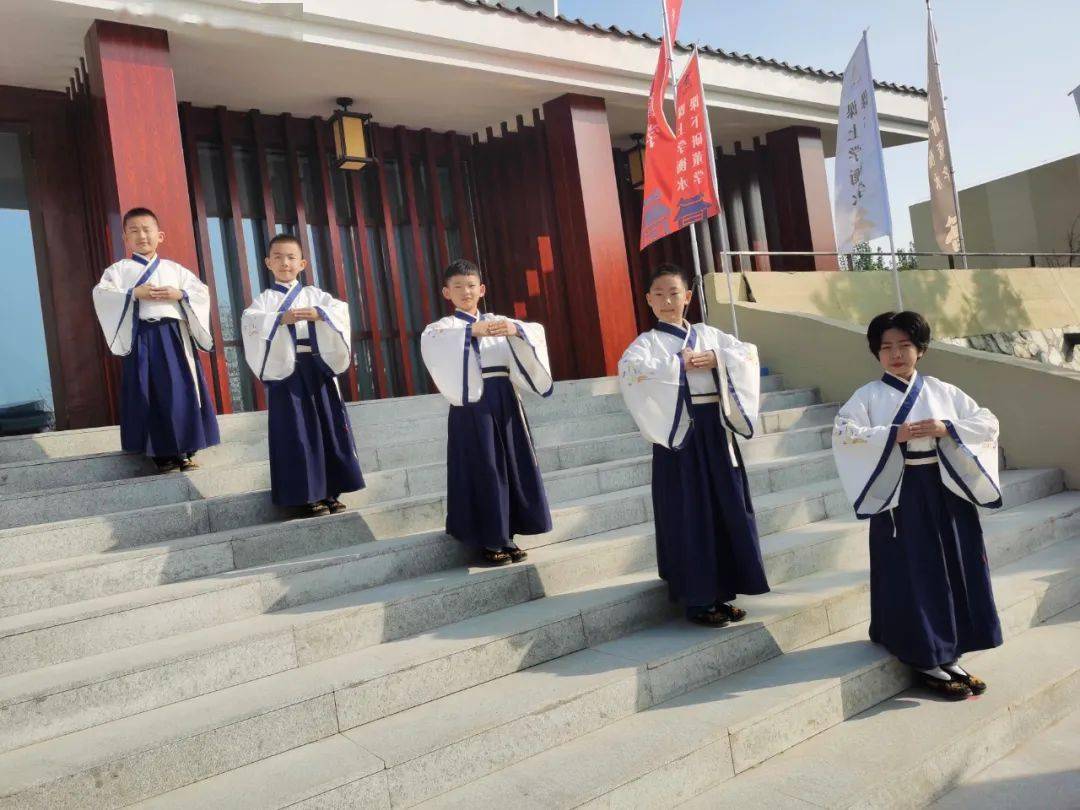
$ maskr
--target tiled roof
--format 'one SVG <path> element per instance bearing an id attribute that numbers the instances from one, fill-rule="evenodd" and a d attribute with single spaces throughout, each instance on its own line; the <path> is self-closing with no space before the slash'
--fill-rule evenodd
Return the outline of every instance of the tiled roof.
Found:
<path id="1" fill-rule="evenodd" d="M 607 26 L 586 22 L 580 18 L 572 19 L 560 14 L 553 16 L 541 11 L 532 11 L 513 5 L 492 0 L 443 0 L 460 5 L 513 15 L 607 35 L 659 45 L 660 39 L 649 34 L 639 33 L 613 25 Z M 842 73 L 800 65 L 792 65 L 788 62 L 729 51 L 705 45 L 697 44 L 701 53 L 729 60 L 777 68 L 801 74 L 836 80 L 842 80 Z M 875 87 L 903 93 L 925 96 L 927 90 L 913 86 L 875 80 Z M 675 47 L 683 51 L 691 51 L 694 44 L 676 40 Z"/>

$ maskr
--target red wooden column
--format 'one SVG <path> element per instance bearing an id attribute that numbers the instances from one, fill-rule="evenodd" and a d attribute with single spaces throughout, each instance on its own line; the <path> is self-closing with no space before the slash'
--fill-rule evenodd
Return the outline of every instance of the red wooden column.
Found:
<path id="1" fill-rule="evenodd" d="M 620 208 L 614 170 L 611 139 L 605 104 L 602 98 L 568 94 L 543 104 L 551 183 L 554 195 L 557 231 L 578 375 L 584 377 L 616 374 L 618 359 L 637 333 Z"/>
<path id="2" fill-rule="evenodd" d="M 121 217 L 127 209 L 141 205 L 154 210 L 167 237 L 161 254 L 190 268 L 197 268 L 197 256 L 175 90 L 166 31 L 98 20 L 91 25 L 85 39 L 90 87 L 94 103 L 105 205 L 113 256 L 117 259 L 123 255 Z"/>
<path id="3" fill-rule="evenodd" d="M 199 268 L 176 96 L 167 33 L 162 30 L 98 20 L 91 25 L 85 37 L 86 61 L 96 140 L 96 165 L 111 260 L 123 257 L 122 216 L 130 207 L 145 206 L 154 211 L 166 236 L 160 253 L 197 273 Z M 199 353 L 207 380 L 215 379 L 207 354 Z M 114 365 L 106 373 L 116 372 Z M 216 300 L 210 306 L 216 310 Z"/>
<path id="4" fill-rule="evenodd" d="M 781 242 L 779 249 L 785 251 L 809 250 L 835 252 L 836 248 L 831 202 L 828 191 L 820 129 L 796 126 L 768 133 L 767 143 Z M 777 270 L 839 270 L 836 256 L 808 256 L 804 257 L 777 257 L 773 264 Z"/>

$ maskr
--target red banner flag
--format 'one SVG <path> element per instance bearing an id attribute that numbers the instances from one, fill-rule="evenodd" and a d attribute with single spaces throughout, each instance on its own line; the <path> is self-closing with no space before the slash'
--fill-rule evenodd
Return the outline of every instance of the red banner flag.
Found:
<path id="1" fill-rule="evenodd" d="M 641 249 L 672 232 L 672 213 L 675 209 L 675 158 L 676 136 L 667 119 L 663 107 L 669 81 L 669 41 L 674 42 L 681 12 L 682 0 L 664 0 L 665 30 L 648 100 L 644 164 L 643 205 L 640 245 Z"/>
<path id="2" fill-rule="evenodd" d="M 676 97 L 675 187 L 677 207 L 672 216 L 674 229 L 680 229 L 694 222 L 720 214 L 714 158 L 708 116 L 700 73 L 698 53 L 695 49 L 678 83 Z"/>
<path id="3" fill-rule="evenodd" d="M 666 20 L 666 29 L 665 34 L 673 45 L 675 41 L 681 15 L 683 0 L 663 0 L 664 9 Z"/>

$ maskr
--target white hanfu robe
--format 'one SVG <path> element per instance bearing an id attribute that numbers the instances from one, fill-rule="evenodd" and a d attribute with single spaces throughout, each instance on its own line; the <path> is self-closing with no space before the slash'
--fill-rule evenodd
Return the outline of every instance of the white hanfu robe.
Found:
<path id="1" fill-rule="evenodd" d="M 241 328 L 247 362 L 257 377 L 264 382 L 281 381 L 292 375 L 296 366 L 298 340 L 302 349 L 306 345 L 335 376 L 344 372 L 352 362 L 350 313 L 346 302 L 337 299 L 317 287 L 300 285 L 295 279 L 290 286 L 276 283 L 261 293 L 243 313 Z M 317 321 L 300 321 L 290 326 L 282 325 L 281 318 L 288 309 L 316 308 L 322 319 Z"/>
<path id="2" fill-rule="evenodd" d="M 447 454 L 447 533 L 474 548 L 497 550 L 516 548 L 514 536 L 542 534 L 552 529 L 549 507 L 519 391 L 546 398 L 552 394 L 553 386 L 543 325 L 514 320 L 519 334 L 511 337 L 473 337 L 473 324 L 498 318 L 487 313 L 478 317 L 458 311 L 429 325 L 421 336 L 421 352 L 428 371 L 442 395 L 449 401 Z"/>
<path id="3" fill-rule="evenodd" d="M 428 371 L 440 392 L 454 406 L 480 402 L 484 387 L 484 368 L 504 368 L 515 389 L 544 397 L 550 396 L 553 389 L 544 326 L 510 319 L 517 326 L 518 334 L 509 338 L 495 337 L 473 338 L 471 325 L 477 320 L 487 321 L 501 318 L 485 312 L 477 318 L 458 312 L 427 325 L 421 337 L 422 356 Z"/>
<path id="4" fill-rule="evenodd" d="M 137 256 L 120 260 L 107 268 L 92 294 L 96 313 L 110 351 L 117 356 L 127 356 L 131 351 L 138 332 L 139 321 L 174 319 L 179 322 L 183 345 L 193 381 L 196 375 L 196 359 L 192 350 L 192 340 L 199 349 L 210 352 L 213 347 L 210 325 L 210 300 L 208 287 L 189 270 L 178 263 L 155 256 L 148 258 Z M 133 295 L 134 288 L 145 284 L 176 287 L 184 294 L 180 301 L 138 300 Z"/>
<path id="5" fill-rule="evenodd" d="M 904 453 L 895 438 L 902 423 L 933 419 L 944 421 L 949 433 L 943 438 L 914 440 L 907 443 L 907 453 L 937 452 L 943 484 L 948 490 L 978 506 L 995 508 L 1001 505 L 998 465 L 998 422 L 995 416 L 954 385 L 916 372 L 908 382 L 889 374 L 858 389 L 838 413 L 834 426 L 833 451 L 841 482 L 860 519 L 894 509 L 900 503 L 902 478 L 905 465 Z"/>
<path id="6" fill-rule="evenodd" d="M 902 661 L 921 670 L 956 662 L 964 653 L 1000 646 L 1002 637 L 977 506 L 1001 507 L 997 457 L 998 423 L 994 415 L 952 384 L 916 373 L 909 382 L 889 374 L 860 388 L 837 414 L 832 446 L 841 481 L 858 517 L 869 519 L 870 593 L 870 638 Z M 948 432 L 945 437 L 913 439 L 902 444 L 896 440 L 900 424 L 929 419 L 944 421 Z"/>
<path id="7" fill-rule="evenodd" d="M 678 449 L 684 445 L 694 424 L 690 404 L 716 401 L 724 426 L 728 431 L 748 439 L 753 436 L 759 413 L 760 385 L 760 366 L 756 347 L 708 325 L 701 323 L 677 329 L 664 323 L 642 334 L 628 347 L 619 363 L 619 383 L 624 400 L 643 436 L 652 443 L 671 449 Z M 706 370 L 686 370 L 681 353 L 686 347 L 695 351 L 712 351 L 717 361 L 717 368 Z"/>
<path id="8" fill-rule="evenodd" d="M 684 324 L 681 328 L 664 322 L 638 337 L 625 351 L 619 363 L 620 390 L 643 436 L 652 443 L 652 497 L 659 576 L 667 582 L 671 600 L 682 603 L 690 616 L 731 601 L 739 594 L 760 594 L 768 591 L 749 485 L 734 436 L 752 438 L 759 413 L 760 370 L 756 347 L 705 324 Z M 712 352 L 717 362 L 716 368 L 704 370 L 686 369 L 682 355 L 683 349 Z"/>
<path id="9" fill-rule="evenodd" d="M 348 414 L 342 401 L 336 375 L 346 372 L 352 361 L 349 305 L 314 286 L 302 286 L 295 280 L 289 285 L 276 283 L 259 295 L 243 313 L 241 324 L 246 358 L 251 369 L 267 388 L 269 446 L 272 502 L 288 508 L 338 498 L 341 494 L 361 490 L 364 484 Z M 320 315 L 320 320 L 283 324 L 282 317 L 288 310 L 314 308 Z"/>
<path id="10" fill-rule="evenodd" d="M 127 452 L 143 452 L 159 461 L 182 459 L 219 442 L 219 433 L 212 401 L 195 350 L 212 350 L 209 289 L 192 272 L 170 260 L 136 255 L 108 267 L 91 295 L 110 352 L 124 358 L 120 402 L 121 446 Z M 134 288 L 145 284 L 176 287 L 182 294 L 180 301 L 135 299 Z"/>

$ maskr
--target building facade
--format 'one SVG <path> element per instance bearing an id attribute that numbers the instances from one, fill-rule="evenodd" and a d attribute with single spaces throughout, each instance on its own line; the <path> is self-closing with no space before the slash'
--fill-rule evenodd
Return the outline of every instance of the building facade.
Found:
<path id="1" fill-rule="evenodd" d="M 634 184 L 635 150 L 659 43 L 644 35 L 563 19 L 540 3 L 536 12 L 471 0 L 308 0 L 302 4 L 232 0 L 132 3 L 97 0 L 10 0 L 15 23 L 0 31 L 0 235 L 15 254 L 2 355 L 13 358 L 0 402 L 43 397 L 52 402 L 59 428 L 115 423 L 119 365 L 107 352 L 91 308 L 90 290 L 104 268 L 122 254 L 120 219 L 125 209 L 142 204 L 157 211 L 167 238 L 161 252 L 195 270 L 213 290 L 215 350 L 204 362 L 221 413 L 262 408 L 265 397 L 240 355 L 239 313 L 267 282 L 262 260 L 269 237 L 286 231 L 299 237 L 312 266 L 307 279 L 350 301 L 356 364 L 340 381 L 347 400 L 430 392 L 417 349 L 420 330 L 444 311 L 438 273 L 454 257 L 473 258 L 486 273 L 489 309 L 547 323 L 556 378 L 580 378 L 611 373 L 624 347 L 647 322 L 642 283 L 648 267 L 664 259 L 691 263 L 685 231 L 638 252 L 642 196 Z M 828 251 L 835 249 L 824 162 L 834 149 L 840 77 L 832 73 L 704 48 L 702 69 L 731 250 Z M 373 115 L 369 135 L 376 162 L 357 172 L 336 169 L 328 122 L 338 96 L 354 97 L 355 109 Z M 915 88 L 879 84 L 878 103 L 885 146 L 925 138 L 925 95 Z M 737 259 L 736 270 L 835 270 L 834 257 L 761 257 Z M 705 265 L 719 267 L 719 230 L 704 228 Z"/>
<path id="2" fill-rule="evenodd" d="M 1001 268 L 1021 266 L 1073 266 L 1077 260 L 1037 254 L 1039 250 L 1051 253 L 1080 253 L 1080 153 L 958 191 L 966 248 L 972 252 L 1028 254 L 1020 257 L 996 256 L 980 257 L 978 266 Z M 916 251 L 937 252 L 929 205 L 927 200 L 909 208 Z M 946 257 L 921 257 L 920 266 L 934 269 L 948 266 Z"/>

